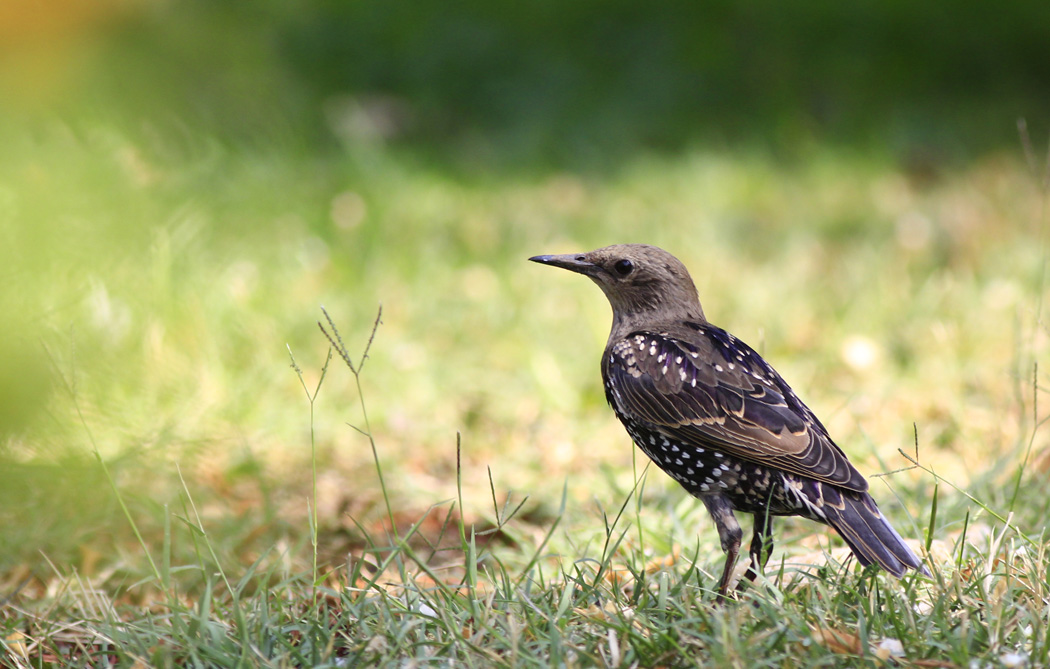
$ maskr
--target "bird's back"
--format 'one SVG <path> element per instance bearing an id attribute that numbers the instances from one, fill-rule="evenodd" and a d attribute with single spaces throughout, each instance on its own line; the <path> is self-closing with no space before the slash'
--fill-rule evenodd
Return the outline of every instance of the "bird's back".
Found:
<path id="1" fill-rule="evenodd" d="M 866 491 L 867 483 L 842 452 L 813 413 L 770 365 L 745 343 L 720 328 L 707 323 L 679 321 L 632 333 L 607 345 L 601 366 L 608 399 L 618 414 L 693 446 L 718 451 L 746 462 L 772 467 L 852 490 Z"/>

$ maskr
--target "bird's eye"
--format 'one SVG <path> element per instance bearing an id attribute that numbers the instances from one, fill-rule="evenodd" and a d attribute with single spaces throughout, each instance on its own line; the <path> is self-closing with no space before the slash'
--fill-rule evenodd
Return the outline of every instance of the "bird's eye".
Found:
<path id="1" fill-rule="evenodd" d="M 631 261 L 627 259 L 621 259 L 616 262 L 613 267 L 614 271 L 621 277 L 626 277 L 633 269 L 633 265 Z"/>

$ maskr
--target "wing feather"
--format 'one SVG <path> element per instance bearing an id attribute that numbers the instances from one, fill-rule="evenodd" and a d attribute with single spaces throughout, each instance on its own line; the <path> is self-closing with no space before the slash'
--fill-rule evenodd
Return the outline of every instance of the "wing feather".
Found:
<path id="1" fill-rule="evenodd" d="M 603 376 L 612 391 L 608 397 L 618 412 L 645 422 L 673 438 L 704 448 L 712 448 L 751 462 L 772 466 L 858 492 L 867 491 L 868 483 L 831 439 L 823 425 L 773 369 L 754 350 L 719 328 L 691 323 L 682 333 L 638 331 L 611 345 L 603 359 Z"/>

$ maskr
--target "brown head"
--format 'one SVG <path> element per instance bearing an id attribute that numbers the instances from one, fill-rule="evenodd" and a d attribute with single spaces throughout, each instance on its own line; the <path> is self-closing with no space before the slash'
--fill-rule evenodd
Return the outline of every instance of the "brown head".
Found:
<path id="1" fill-rule="evenodd" d="M 588 276 L 603 290 L 613 309 L 612 339 L 636 329 L 686 320 L 706 321 L 692 279 L 683 264 L 671 254 L 657 247 L 640 244 L 625 244 L 605 247 L 587 253 L 533 256 L 531 261 L 563 268 Z"/>

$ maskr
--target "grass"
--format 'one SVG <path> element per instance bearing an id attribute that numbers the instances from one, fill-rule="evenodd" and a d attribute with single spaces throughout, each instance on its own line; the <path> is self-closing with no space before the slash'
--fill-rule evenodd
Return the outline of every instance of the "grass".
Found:
<path id="1" fill-rule="evenodd" d="M 203 136 L 159 132 L 149 138 L 101 123 L 76 126 L 43 121 L 30 133 L 6 133 L 0 196 L 4 268 L 12 286 L 0 299 L 16 324 L 4 338 L 0 398 L 19 398 L 19 411 L 0 414 L 0 653 L 10 666 L 276 666 L 386 664 L 685 666 L 881 665 L 887 653 L 919 666 L 1048 664 L 1047 614 L 1045 377 L 1046 191 L 1019 151 L 921 178 L 884 159 L 817 151 L 801 164 L 785 165 L 769 155 L 691 151 L 675 157 L 638 155 L 609 174 L 453 175 L 408 153 L 362 145 L 322 158 L 290 149 L 229 147 Z M 693 269 L 708 315 L 759 348 L 803 395 L 863 472 L 874 474 L 873 493 L 904 536 L 921 540 L 930 552 L 933 578 L 898 581 L 859 569 L 830 533 L 806 521 L 781 520 L 767 578 L 725 609 L 711 605 L 722 556 L 706 512 L 638 458 L 603 402 L 596 361 L 608 328 L 607 307 L 594 286 L 526 264 L 528 255 L 591 248 L 616 241 L 648 241 L 670 248 Z"/>

